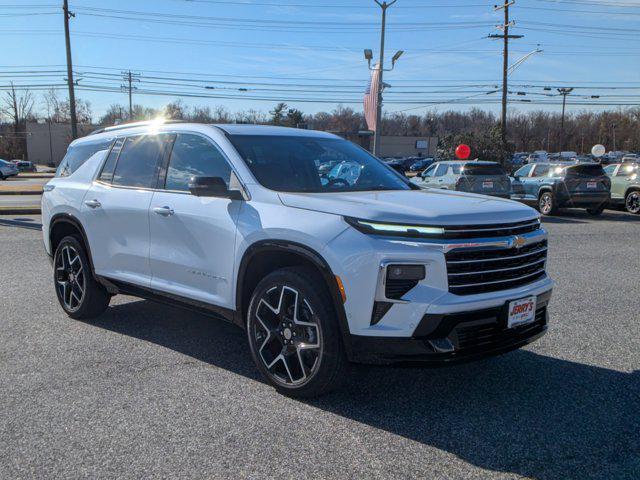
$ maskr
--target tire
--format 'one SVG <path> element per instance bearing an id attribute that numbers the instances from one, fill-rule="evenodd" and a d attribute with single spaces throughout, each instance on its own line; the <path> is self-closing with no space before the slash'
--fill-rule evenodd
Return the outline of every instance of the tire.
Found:
<path id="1" fill-rule="evenodd" d="M 637 215 L 640 214 L 640 190 L 633 190 L 628 192 L 625 198 L 625 208 L 629 213 Z"/>
<path id="2" fill-rule="evenodd" d="M 598 216 L 602 214 L 604 210 L 606 205 L 602 204 L 597 206 L 588 208 L 586 209 L 587 213 L 593 216 Z"/>
<path id="3" fill-rule="evenodd" d="M 538 201 L 538 209 L 542 215 L 555 215 L 558 211 L 558 206 L 557 208 L 555 197 L 552 192 L 546 191 L 540 194 Z"/>
<path id="4" fill-rule="evenodd" d="M 246 320 L 246 330 L 253 360 L 268 382 L 283 394 L 294 397 L 307 398 L 323 395 L 338 387 L 346 374 L 347 361 L 334 306 L 326 284 L 318 273 L 307 267 L 286 267 L 267 275 L 256 287 L 252 295 Z"/>
<path id="5" fill-rule="evenodd" d="M 54 286 L 59 303 L 69 317 L 80 320 L 89 320 L 95 318 L 104 312 L 109 304 L 111 296 L 103 286 L 96 282 L 92 274 L 90 264 L 84 246 L 76 236 L 68 236 L 63 238 L 56 249 L 54 256 Z"/>

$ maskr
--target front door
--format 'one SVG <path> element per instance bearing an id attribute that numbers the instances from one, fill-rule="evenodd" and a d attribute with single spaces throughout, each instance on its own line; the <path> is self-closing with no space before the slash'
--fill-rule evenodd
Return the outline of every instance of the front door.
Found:
<path id="1" fill-rule="evenodd" d="M 151 286 L 155 289 L 196 300 L 228 308 L 234 308 L 233 271 L 234 273 L 236 224 L 242 201 L 210 197 L 199 197 L 191 195 L 188 188 L 189 179 L 193 176 L 220 177 L 229 185 L 232 170 L 226 158 L 212 141 L 199 134 L 178 133 L 166 169 L 166 178 L 158 190 L 154 193 L 150 210 L 150 266 L 152 274 Z"/>
<path id="2" fill-rule="evenodd" d="M 149 208 L 157 180 L 158 166 L 168 135 L 143 135 L 117 139 L 103 166 L 100 174 L 85 196 L 82 207 L 83 221 L 91 249 L 91 253 L 96 274 L 147 287 L 151 277 L 148 258 L 149 242 Z"/>

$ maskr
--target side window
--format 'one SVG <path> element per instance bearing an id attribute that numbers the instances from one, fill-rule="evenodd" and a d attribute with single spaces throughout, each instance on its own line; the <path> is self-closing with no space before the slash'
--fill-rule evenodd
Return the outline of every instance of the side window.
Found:
<path id="1" fill-rule="evenodd" d="M 622 164 L 619 169 L 616 175 L 617 176 L 622 176 L 627 177 L 638 173 L 639 169 L 638 165 L 628 164 Z"/>
<path id="2" fill-rule="evenodd" d="M 444 164 L 440 164 L 437 168 L 434 176 L 438 177 L 441 176 L 445 175 L 448 169 L 448 165 Z"/>
<path id="3" fill-rule="evenodd" d="M 111 139 L 90 143 L 83 143 L 78 145 L 70 146 L 65 156 L 58 167 L 55 176 L 58 177 L 64 177 L 72 174 L 92 156 L 96 153 L 102 150 L 107 150 L 111 143 Z"/>
<path id="4" fill-rule="evenodd" d="M 169 135 L 147 135 L 141 136 L 130 137 L 126 139 L 118 157 L 113 175 L 112 184 L 114 185 L 144 188 L 154 188 L 156 185 L 158 163 L 166 141 Z"/>
<path id="5" fill-rule="evenodd" d="M 519 169 L 515 172 L 515 176 L 526 177 L 530 174 L 529 173 L 533 167 L 534 166 L 530 164 L 525 166 L 524 166 Z"/>
<path id="6" fill-rule="evenodd" d="M 178 134 L 175 141 L 168 166 L 165 186 L 166 190 L 188 191 L 188 184 L 191 176 L 221 177 L 228 186 L 231 174 L 231 167 L 219 149 L 210 141 L 198 135 L 188 134 Z"/>
<path id="7" fill-rule="evenodd" d="M 461 173 L 463 165 L 452 165 L 450 174 L 457 175 L 458 175 Z"/>
<path id="8" fill-rule="evenodd" d="M 545 176 L 549 173 L 550 169 L 550 165 L 539 164 L 537 165 L 536 165 L 533 173 L 533 177 L 540 177 Z"/>
<path id="9" fill-rule="evenodd" d="M 428 169 L 423 172 L 422 177 L 424 178 L 428 178 L 433 177 L 437 167 L 437 165 L 433 164 L 435 165 L 430 166 Z"/>
<path id="10" fill-rule="evenodd" d="M 613 175 L 617 166 L 618 165 L 613 164 L 611 165 L 609 165 L 603 169 L 607 175 Z"/>
<path id="11" fill-rule="evenodd" d="M 98 178 L 98 180 L 108 183 L 111 183 L 113 179 L 113 175 L 116 163 L 123 144 L 125 140 L 124 138 L 118 138 L 115 142 L 104 164 L 101 172 Z"/>

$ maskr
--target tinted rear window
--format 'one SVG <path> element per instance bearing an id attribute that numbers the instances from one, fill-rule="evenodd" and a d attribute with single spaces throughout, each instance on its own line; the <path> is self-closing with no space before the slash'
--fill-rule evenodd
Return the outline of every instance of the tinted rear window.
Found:
<path id="1" fill-rule="evenodd" d="M 62 177 L 70 175 L 74 172 L 92 156 L 96 153 L 102 150 L 107 150 L 111 143 L 111 139 L 90 143 L 84 143 L 69 147 L 67 153 L 58 167 L 56 174 L 57 177 Z"/>
<path id="2" fill-rule="evenodd" d="M 573 175 L 596 176 L 601 176 L 606 175 L 601 165 L 597 164 L 591 165 L 582 164 L 584 165 L 577 165 L 566 168 L 567 175 Z"/>
<path id="3" fill-rule="evenodd" d="M 466 175 L 489 175 L 493 176 L 506 174 L 503 168 L 499 165 L 475 164 L 465 164 L 463 172 Z"/>

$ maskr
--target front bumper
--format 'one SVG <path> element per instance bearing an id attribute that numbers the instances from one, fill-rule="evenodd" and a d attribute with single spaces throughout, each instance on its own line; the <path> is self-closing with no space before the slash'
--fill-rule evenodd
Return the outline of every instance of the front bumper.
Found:
<path id="1" fill-rule="evenodd" d="M 361 363 L 378 364 L 415 363 L 439 365 L 464 362 L 507 352 L 521 347 L 538 339 L 546 333 L 548 321 L 548 306 L 551 296 L 551 289 L 537 296 L 537 307 L 535 320 L 531 323 L 508 329 L 506 325 L 506 302 L 501 306 L 477 310 L 472 310 L 450 314 L 425 314 L 412 337 L 376 337 L 351 335 L 351 360 Z"/>

